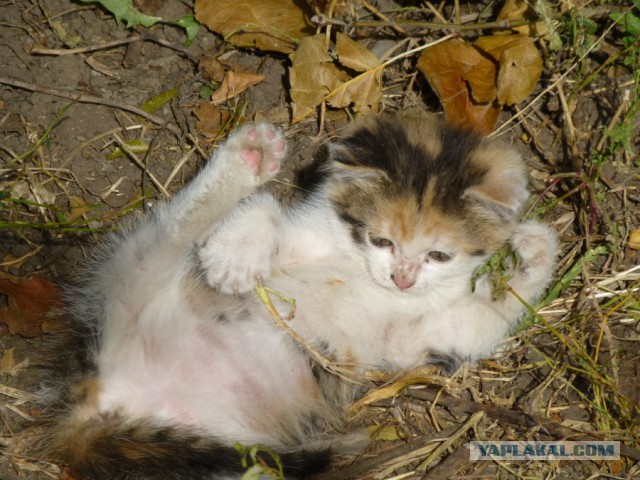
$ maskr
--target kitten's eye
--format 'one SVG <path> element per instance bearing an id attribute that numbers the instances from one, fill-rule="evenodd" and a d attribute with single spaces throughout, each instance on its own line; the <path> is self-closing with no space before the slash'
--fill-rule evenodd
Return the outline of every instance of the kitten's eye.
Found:
<path id="1" fill-rule="evenodd" d="M 451 260 L 452 259 L 452 255 L 439 251 L 433 251 L 429 252 L 428 257 L 438 262 L 447 262 Z"/>
<path id="2" fill-rule="evenodd" d="M 395 245 L 394 244 L 391 240 L 385 238 L 369 235 L 369 240 L 371 244 L 379 248 L 391 248 Z"/>

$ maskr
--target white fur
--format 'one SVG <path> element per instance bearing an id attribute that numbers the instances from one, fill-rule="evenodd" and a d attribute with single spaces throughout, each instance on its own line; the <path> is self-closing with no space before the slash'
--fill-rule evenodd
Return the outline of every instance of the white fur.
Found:
<path id="1" fill-rule="evenodd" d="M 402 292 L 390 279 L 394 258 L 382 250 L 357 248 L 321 191 L 311 201 L 285 213 L 269 195 L 252 192 L 274 172 L 263 170 L 254 173 L 243 156 L 247 149 L 261 152 L 263 164 L 283 159 L 280 134 L 270 139 L 271 126 L 243 126 L 216 154 L 198 177 L 171 203 L 122 242 L 96 275 L 107 302 L 101 347 L 97 359 L 101 381 L 99 409 L 104 412 L 115 411 L 137 417 L 152 416 L 165 422 L 191 425 L 224 440 L 289 448 L 304 435 L 298 419 L 323 409 L 306 353 L 278 326 L 252 291 L 258 280 L 297 302 L 296 316 L 288 324 L 311 345 L 358 371 L 368 368 L 409 368 L 426 361 L 432 353 L 454 354 L 471 360 L 488 354 L 516 322 L 523 309 L 515 298 L 492 303 L 488 286 L 481 281 L 475 294 L 470 292 L 470 276 L 479 261 L 458 254 L 447 263 L 428 262 L 418 272 L 415 286 Z M 554 235 L 543 225 L 531 222 L 522 224 L 511 241 L 526 265 L 513 276 L 512 285 L 530 303 L 540 295 L 551 276 L 556 245 Z M 220 292 L 244 295 L 225 296 L 208 287 L 189 287 L 188 277 L 194 273 L 194 258 L 199 261 L 207 282 Z M 446 251 L 446 239 L 424 239 L 409 256 L 433 249 Z M 197 308 L 191 296 L 203 295 L 202 303 L 213 302 L 213 311 Z M 275 305 L 285 317 L 291 306 L 272 295 Z M 222 312 L 228 320 L 215 319 Z"/>

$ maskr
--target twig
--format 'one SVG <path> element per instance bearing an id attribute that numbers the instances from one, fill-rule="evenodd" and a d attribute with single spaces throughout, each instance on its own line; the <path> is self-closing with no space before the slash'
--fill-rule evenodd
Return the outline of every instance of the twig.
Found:
<path id="1" fill-rule="evenodd" d="M 133 160 L 136 165 L 142 169 L 145 174 L 164 196 L 170 197 L 170 195 L 163 185 L 157 179 L 146 167 L 145 165 L 129 147 L 118 135 L 114 133 L 114 137 L 117 143 L 128 156 Z"/>
<path id="2" fill-rule="evenodd" d="M 352 26 L 357 27 L 405 26 L 412 27 L 418 27 L 436 30 L 442 30 L 467 31 L 489 29 L 501 29 L 537 23 L 540 19 L 517 18 L 519 19 L 503 20 L 490 22 L 471 24 L 460 24 L 414 21 L 404 21 L 400 20 L 392 21 L 383 21 L 365 20 L 353 22 Z"/>
<path id="3" fill-rule="evenodd" d="M 379 466 L 390 462 L 396 459 L 415 452 L 421 451 L 426 448 L 430 451 L 434 448 L 434 443 L 446 440 L 459 429 L 458 424 L 445 429 L 438 433 L 432 436 L 425 436 L 417 441 L 401 445 L 379 453 L 372 457 L 358 462 L 351 466 L 344 468 L 339 471 L 322 474 L 322 480 L 345 480 L 355 478 L 370 471 Z"/>
<path id="4" fill-rule="evenodd" d="M 195 146 L 183 155 L 183 156 L 177 163 L 166 180 L 164 184 L 164 188 L 167 189 L 169 185 L 174 178 L 187 161 L 196 150 Z"/>
<path id="5" fill-rule="evenodd" d="M 306 349 L 310 356 L 312 358 L 327 371 L 336 375 L 347 381 L 354 383 L 362 383 L 357 379 L 349 375 L 349 371 L 324 356 L 310 345 L 290 326 L 286 322 L 279 313 L 273 304 L 269 294 L 273 294 L 277 296 L 285 302 L 290 304 L 292 308 L 286 320 L 289 321 L 293 319 L 295 315 L 295 300 L 287 298 L 278 292 L 259 283 L 255 288 L 257 295 L 269 313 L 273 318 L 277 326 L 288 333 L 294 341 Z"/>
<path id="6" fill-rule="evenodd" d="M 69 99 L 81 103 L 98 104 L 131 112 L 165 128 L 177 136 L 181 136 L 181 132 L 179 128 L 156 116 L 148 113 L 140 108 L 119 102 L 93 96 L 71 92 L 68 92 L 44 86 L 19 81 L 0 76 L 0 84 L 8 85 L 26 90 Z"/>
<path id="7" fill-rule="evenodd" d="M 475 427 L 484 416 L 484 412 L 479 411 L 472 414 L 470 418 L 449 438 L 437 447 L 417 468 L 418 471 L 424 471 L 430 463 L 434 461 L 438 456 L 451 446 L 470 429 Z"/>
<path id="8" fill-rule="evenodd" d="M 581 440 L 602 440 L 601 435 L 580 433 L 557 422 L 534 415 L 504 408 L 490 404 L 481 404 L 472 401 L 451 396 L 443 392 L 430 389 L 421 390 L 409 390 L 408 395 L 414 398 L 431 402 L 437 401 L 439 405 L 468 413 L 482 411 L 489 417 L 495 420 L 524 428 L 530 431 L 535 428 L 555 438 Z M 621 444 L 620 449 L 621 455 L 640 462 L 640 450 Z"/>
<path id="9" fill-rule="evenodd" d="M 42 136 L 38 140 L 33 147 L 26 152 L 14 158 L 10 162 L 10 164 L 13 164 L 28 157 L 39 147 L 48 139 L 49 135 L 52 130 L 60 121 L 62 117 L 66 112 L 73 104 L 69 104 L 64 107 L 56 113 L 56 116 L 46 129 Z"/>
<path id="10" fill-rule="evenodd" d="M 115 40 L 101 44 L 86 47 L 63 49 L 53 49 L 42 47 L 34 46 L 27 52 L 33 55 L 42 55 L 59 56 L 80 54 L 126 45 L 132 42 L 138 41 L 142 39 L 141 35 L 137 35 L 122 39 Z"/>
<path id="11" fill-rule="evenodd" d="M 508 126 L 519 118 L 524 116 L 533 106 L 550 92 L 574 70 L 580 65 L 581 65 L 583 60 L 603 41 L 611 30 L 615 27 L 615 23 L 611 24 L 591 46 L 560 76 L 526 105 L 522 109 L 518 114 L 514 115 L 488 136 L 490 138 L 494 138 L 507 131 Z"/>
<path id="12" fill-rule="evenodd" d="M 382 19 L 383 21 L 392 23 L 391 28 L 398 33 L 406 35 L 408 33 L 404 29 L 389 19 L 386 15 L 381 12 L 376 8 L 365 0 L 360 0 L 360 2 L 364 8 L 370 11 L 374 15 Z"/>
<path id="13" fill-rule="evenodd" d="M 33 55 L 47 55 L 58 56 L 80 54 L 126 45 L 133 42 L 140 41 L 149 41 L 178 52 L 186 57 L 191 61 L 197 64 L 199 60 L 183 47 L 175 45 L 165 40 L 161 39 L 150 33 L 142 33 L 144 34 L 134 35 L 125 39 L 115 40 L 96 45 L 85 47 L 69 49 L 51 49 L 42 47 L 34 46 L 28 52 Z"/>

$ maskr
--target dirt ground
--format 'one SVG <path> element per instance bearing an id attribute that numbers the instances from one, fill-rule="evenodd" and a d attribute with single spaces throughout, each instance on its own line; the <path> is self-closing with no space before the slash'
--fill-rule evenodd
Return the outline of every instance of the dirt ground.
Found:
<path id="1" fill-rule="evenodd" d="M 640 361 L 640 270 L 636 270 L 640 237 L 633 243 L 633 230 L 640 228 L 640 162 L 638 158 L 638 118 L 631 119 L 626 149 L 611 150 L 612 136 L 603 134 L 624 119 L 638 90 L 630 67 L 608 60 L 621 51 L 619 33 L 614 32 L 572 67 L 577 42 L 558 52 L 546 51 L 544 76 L 529 99 L 501 113 L 499 135 L 523 152 L 531 171 L 534 200 L 529 214 L 541 216 L 558 230 L 562 243 L 557 280 L 562 280 L 560 294 L 541 309 L 542 319 L 516 333 L 498 357 L 465 367 L 448 378 L 420 371 L 411 378 L 377 377 L 372 384 L 403 382 L 396 395 L 381 395 L 351 411 L 352 425 L 379 426 L 379 438 L 363 456 L 335 458 L 335 470 L 322 479 L 554 478 L 640 478 L 639 385 Z M 7 279 L 42 277 L 56 284 L 73 283 L 74 274 L 104 233 L 137 216 L 180 188 L 204 162 L 214 145 L 193 112 L 208 81 L 198 65 L 202 57 L 223 55 L 223 59 L 267 78 L 221 108 L 235 120 L 264 119 L 286 126 L 297 159 L 276 187 L 285 197 L 302 167 L 311 162 L 320 129 L 316 114 L 291 127 L 287 81 L 288 57 L 234 48 L 203 27 L 187 49 L 183 30 L 167 24 L 128 30 L 95 4 L 75 3 L 65 0 L 0 0 L 0 273 Z M 20 434 L 38 419 L 30 394 L 39 382 L 42 340 L 57 326 L 46 324 L 33 334 L 17 334 L 0 322 L 0 453 L 0 479 L 72 478 L 62 467 L 19 454 L 15 444 L 29 440 Z M 617 461 L 469 462 L 465 444 L 470 439 L 614 439 L 623 443 L 623 455 Z M 411 74 L 413 58 L 387 70 L 386 110 L 422 109 L 439 111 L 438 100 L 424 79 Z M 177 95 L 146 119 L 131 109 L 173 88 Z M 173 19 L 194 11 L 189 2 L 158 2 L 152 14 Z M 112 156 L 118 144 L 137 140 L 150 145 L 150 154 Z M 106 44 L 149 33 L 145 40 L 72 54 L 67 49 Z M 401 41 L 391 29 L 370 30 L 370 44 Z M 323 129 L 328 133 L 346 118 L 344 112 L 330 112 Z M 598 72 L 587 89 L 575 86 L 592 72 Z M 596 17 L 597 36 L 605 33 L 606 17 Z M 0 309 L 9 309 L 12 299 L 0 293 Z M 438 7 L 450 19 L 453 1 Z M 47 54 L 35 54 L 33 48 L 49 49 Z M 471 12 L 481 11 L 484 4 L 469 7 Z"/>

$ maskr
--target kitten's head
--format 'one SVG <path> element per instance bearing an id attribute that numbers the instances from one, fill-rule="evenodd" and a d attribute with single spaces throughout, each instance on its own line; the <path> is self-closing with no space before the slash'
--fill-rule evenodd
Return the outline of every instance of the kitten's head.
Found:
<path id="1" fill-rule="evenodd" d="M 326 193 L 344 223 L 350 228 L 353 240 L 365 255 L 373 279 L 382 286 L 394 290 L 419 293 L 469 278 L 473 270 L 503 245 L 514 231 L 519 211 L 528 197 L 526 172 L 519 154 L 505 146 L 487 141 L 429 118 L 378 117 L 359 122 L 352 126 L 343 137 L 330 146 Z"/>

